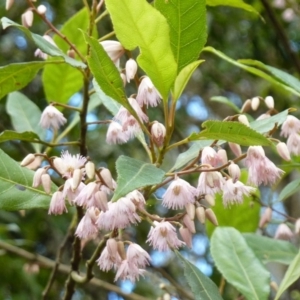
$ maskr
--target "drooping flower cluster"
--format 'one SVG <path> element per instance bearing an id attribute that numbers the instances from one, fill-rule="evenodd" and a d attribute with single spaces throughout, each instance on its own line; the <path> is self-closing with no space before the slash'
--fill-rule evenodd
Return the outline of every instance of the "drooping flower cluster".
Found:
<path id="1" fill-rule="evenodd" d="M 287 118 L 281 127 L 281 135 L 287 138 L 287 148 L 291 154 L 298 155 L 300 154 L 300 120 L 295 117 L 291 115 L 288 115 Z"/>

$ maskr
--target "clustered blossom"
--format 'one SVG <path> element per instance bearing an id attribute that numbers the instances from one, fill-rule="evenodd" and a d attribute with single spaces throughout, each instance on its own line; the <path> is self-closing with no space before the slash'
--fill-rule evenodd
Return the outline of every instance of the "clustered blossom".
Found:
<path id="1" fill-rule="evenodd" d="M 295 117 L 291 115 L 288 115 L 287 118 L 281 127 L 281 135 L 287 138 L 287 142 L 286 142 L 289 153 L 292 154 L 299 155 L 300 153 L 300 135 L 299 137 L 300 129 L 300 120 Z"/>

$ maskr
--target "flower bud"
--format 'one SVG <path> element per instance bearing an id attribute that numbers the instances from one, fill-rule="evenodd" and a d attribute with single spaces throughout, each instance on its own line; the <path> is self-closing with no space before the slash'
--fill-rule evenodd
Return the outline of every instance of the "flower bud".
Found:
<path id="1" fill-rule="evenodd" d="M 194 204 L 190 203 L 187 203 L 185 206 L 186 211 L 191 220 L 194 220 L 195 214 L 195 208 Z"/>
<path id="2" fill-rule="evenodd" d="M 210 195 L 211 194 L 206 194 L 205 196 L 205 200 L 208 204 L 210 206 L 215 206 L 215 200 L 214 196 Z"/>
<path id="3" fill-rule="evenodd" d="M 60 157 L 56 157 L 53 161 L 53 164 L 55 168 L 61 176 L 62 175 L 65 173 L 65 165 L 63 161 Z"/>
<path id="4" fill-rule="evenodd" d="M 14 0 L 6 0 L 6 10 L 9 10 L 12 6 L 14 4 Z"/>
<path id="5" fill-rule="evenodd" d="M 89 161 L 85 164 L 85 168 L 86 174 L 89 179 L 93 179 L 95 175 L 95 166 L 93 162 Z"/>
<path id="6" fill-rule="evenodd" d="M 41 184 L 41 179 L 42 175 L 46 173 L 46 170 L 43 168 L 39 168 L 35 173 L 33 178 L 33 182 L 32 187 L 36 188 L 37 187 Z"/>
<path id="7" fill-rule="evenodd" d="M 123 83 L 124 88 L 125 87 L 127 82 L 126 75 L 124 73 L 120 73 L 121 78 Z"/>
<path id="8" fill-rule="evenodd" d="M 106 193 L 100 190 L 101 191 L 97 191 L 94 196 L 96 201 L 98 205 L 97 207 L 103 211 L 104 212 L 108 210 L 107 197 Z"/>
<path id="9" fill-rule="evenodd" d="M 33 12 L 31 10 L 27 10 L 26 12 L 21 15 L 22 25 L 27 28 L 31 27 L 33 23 Z"/>
<path id="10" fill-rule="evenodd" d="M 289 161 L 291 160 L 290 154 L 287 146 L 284 142 L 281 142 L 277 144 L 276 147 L 278 153 L 284 160 Z"/>
<path id="11" fill-rule="evenodd" d="M 75 55 L 76 57 L 75 52 L 73 49 L 69 49 L 67 52 L 67 55 L 72 58 L 75 59 Z"/>
<path id="12" fill-rule="evenodd" d="M 240 145 L 239 145 L 235 143 L 228 142 L 228 144 L 231 150 L 237 158 L 238 157 L 242 155 L 242 151 Z"/>
<path id="13" fill-rule="evenodd" d="M 29 154 L 24 158 L 20 164 L 23 168 L 24 167 L 32 163 L 35 159 L 35 155 L 30 153 L 31 154 Z"/>
<path id="14" fill-rule="evenodd" d="M 222 149 L 219 149 L 217 153 L 218 158 L 219 157 L 221 164 L 226 164 L 228 161 L 227 153 L 226 150 Z"/>
<path id="15" fill-rule="evenodd" d="M 100 43 L 103 47 L 105 51 L 106 51 L 108 55 L 114 63 L 117 63 L 120 57 L 122 56 L 125 51 L 120 42 L 112 40 L 101 41 Z"/>
<path id="16" fill-rule="evenodd" d="M 249 122 L 246 116 L 244 115 L 239 115 L 238 117 L 238 121 L 243 124 L 249 127 Z"/>
<path id="17" fill-rule="evenodd" d="M 163 296 L 162 300 L 171 300 L 172 299 L 170 294 L 169 293 L 165 293 Z M 190 246 L 190 248 L 191 248 L 191 247 Z"/>
<path id="18" fill-rule="evenodd" d="M 298 218 L 295 223 L 295 229 L 294 230 L 297 235 L 300 235 L 300 218 Z"/>
<path id="19" fill-rule="evenodd" d="M 166 134 L 166 129 L 164 125 L 156 121 L 155 121 L 151 127 L 151 135 L 153 139 L 153 140 L 158 147 L 159 145 L 159 147 L 163 145 Z"/>
<path id="20" fill-rule="evenodd" d="M 232 162 L 228 167 L 228 171 L 230 176 L 232 177 L 234 183 L 238 180 L 239 180 L 241 173 L 240 169 L 238 165 Z"/>
<path id="21" fill-rule="evenodd" d="M 209 208 L 205 210 L 205 214 L 207 219 L 213 224 L 216 226 L 218 226 L 218 222 L 215 214 L 212 209 Z"/>
<path id="22" fill-rule="evenodd" d="M 188 229 L 191 233 L 196 233 L 195 225 L 193 220 L 188 216 L 190 215 L 185 214 L 185 216 L 183 218 L 183 223 Z"/>
<path id="23" fill-rule="evenodd" d="M 256 111 L 258 108 L 260 103 L 260 99 L 259 97 L 255 97 L 251 99 L 251 107 L 253 111 Z"/>
<path id="24" fill-rule="evenodd" d="M 131 80 L 135 77 L 137 70 L 137 66 L 138 68 L 136 61 L 133 59 L 129 59 L 126 63 L 125 67 L 127 82 L 131 82 L 129 81 Z"/>
<path id="25" fill-rule="evenodd" d="M 45 5 L 39 5 L 37 8 L 38 13 L 42 15 L 44 15 L 46 13 L 47 9 Z"/>
<path id="26" fill-rule="evenodd" d="M 206 216 L 205 215 L 205 211 L 204 207 L 200 206 L 196 208 L 196 216 L 200 223 L 203 224 L 205 223 Z"/>
<path id="27" fill-rule="evenodd" d="M 72 190 L 75 191 L 79 185 L 82 180 L 83 173 L 82 169 L 75 169 L 73 173 L 72 180 Z"/>
<path id="28" fill-rule="evenodd" d="M 284 223 L 283 223 L 279 225 L 275 233 L 275 234 L 274 238 L 277 239 L 285 240 L 289 240 L 293 237 L 293 233 L 289 227 Z"/>
<path id="29" fill-rule="evenodd" d="M 179 228 L 179 232 L 183 240 L 189 248 L 192 248 L 192 235 L 188 228 L 186 228 L 182 226 Z"/>
<path id="30" fill-rule="evenodd" d="M 125 260 L 126 258 L 126 254 L 124 246 L 124 243 L 122 241 L 118 241 L 117 244 L 117 251 L 120 256 L 123 259 L 121 260 Z"/>
<path id="31" fill-rule="evenodd" d="M 274 109 L 274 98 L 271 96 L 267 96 L 264 101 L 265 101 L 266 106 L 270 109 Z"/>
<path id="32" fill-rule="evenodd" d="M 46 173 L 42 175 L 41 178 L 41 182 L 45 192 L 48 194 L 50 194 L 51 190 L 51 179 L 49 175 L 49 174 Z"/>
<path id="33" fill-rule="evenodd" d="M 107 249 L 109 253 L 114 254 L 118 251 L 118 245 L 116 240 L 112 238 L 111 238 L 107 240 L 106 245 Z"/>
<path id="34" fill-rule="evenodd" d="M 247 99 L 243 105 L 241 109 L 241 112 L 244 113 L 250 110 L 251 106 L 251 99 Z"/>
<path id="35" fill-rule="evenodd" d="M 110 170 L 106 168 L 103 168 L 100 173 L 101 176 L 104 181 L 104 184 L 112 190 L 114 189 L 113 186 L 113 180 Z"/>

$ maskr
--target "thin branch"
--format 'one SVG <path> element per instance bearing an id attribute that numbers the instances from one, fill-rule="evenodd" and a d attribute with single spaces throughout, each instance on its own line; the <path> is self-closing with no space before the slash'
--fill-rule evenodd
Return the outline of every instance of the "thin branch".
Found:
<path id="1" fill-rule="evenodd" d="M 30 261 L 36 262 L 42 267 L 49 269 L 53 269 L 56 263 L 56 262 L 44 256 L 36 254 L 31 253 L 25 250 L 7 243 L 1 240 L 0 241 L 0 248 L 3 249 L 20 257 L 22 257 Z M 131 300 L 147 300 L 147 298 L 134 293 L 129 294 L 124 292 L 118 287 L 114 285 L 99 279 L 94 278 L 88 283 L 94 286 L 105 289 L 105 290 L 114 292 L 118 294 L 126 299 Z M 70 274 L 71 270 L 70 266 L 61 263 L 58 267 L 58 271 L 65 274 Z M 84 275 L 86 274 L 81 274 Z"/>

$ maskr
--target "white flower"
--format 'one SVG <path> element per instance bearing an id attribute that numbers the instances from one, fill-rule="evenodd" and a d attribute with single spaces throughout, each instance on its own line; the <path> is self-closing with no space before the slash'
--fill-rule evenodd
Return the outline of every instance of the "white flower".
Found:
<path id="1" fill-rule="evenodd" d="M 52 128 L 50 129 L 56 130 L 60 128 L 61 126 L 65 124 L 67 120 L 66 119 L 60 111 L 56 109 L 53 105 L 48 105 L 44 110 L 41 116 L 40 123 L 39 123 L 42 128 L 47 129 Z"/>

